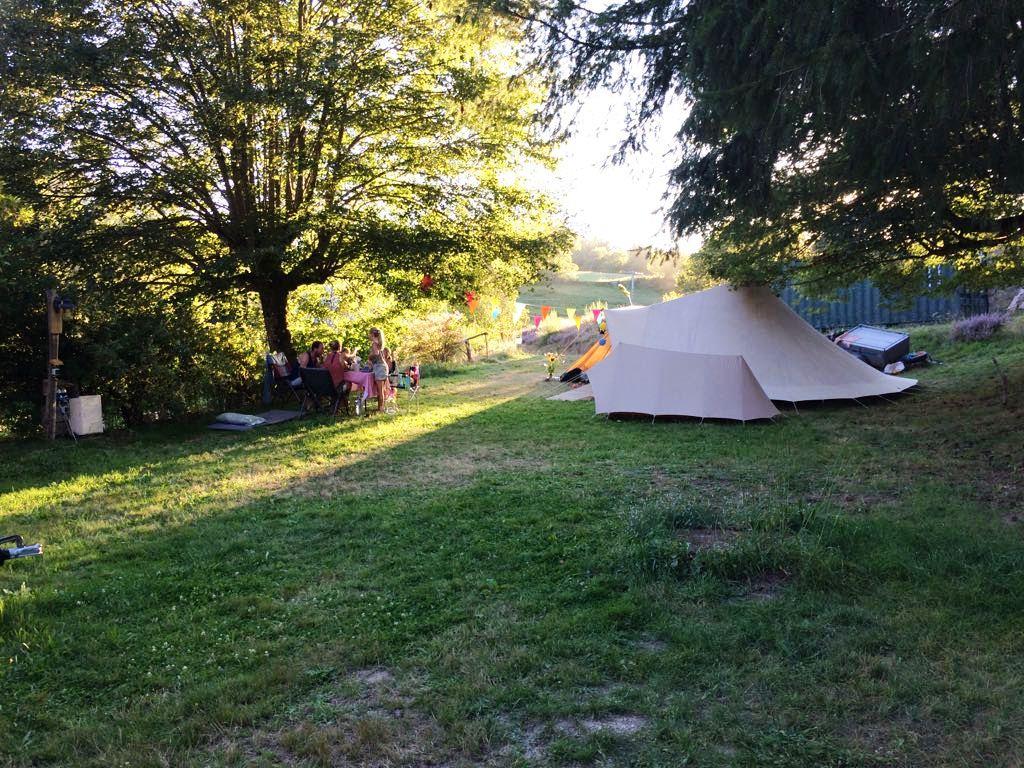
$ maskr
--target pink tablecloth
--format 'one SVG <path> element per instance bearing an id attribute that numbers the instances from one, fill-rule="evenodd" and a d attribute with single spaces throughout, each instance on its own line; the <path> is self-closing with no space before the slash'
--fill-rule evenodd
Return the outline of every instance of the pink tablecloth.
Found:
<path id="1" fill-rule="evenodd" d="M 376 383 L 372 372 L 360 372 L 346 371 L 340 373 L 340 379 L 336 379 L 336 383 L 343 381 L 349 382 L 358 387 L 362 390 L 360 398 L 364 400 L 368 398 L 378 396 Z"/>

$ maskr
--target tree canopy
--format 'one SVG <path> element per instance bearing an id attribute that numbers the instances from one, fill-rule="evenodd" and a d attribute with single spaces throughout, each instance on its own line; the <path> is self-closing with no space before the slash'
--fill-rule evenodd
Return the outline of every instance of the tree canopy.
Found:
<path id="1" fill-rule="evenodd" d="M 548 56 L 561 78 L 556 105 L 591 87 L 635 81 L 640 98 L 627 144 L 640 142 L 643 125 L 677 95 L 688 101 L 689 110 L 678 131 L 683 156 L 671 176 L 669 219 L 679 235 L 698 233 L 706 238 L 702 256 L 714 275 L 739 283 L 780 281 L 802 271 L 801 279 L 828 289 L 867 275 L 892 288 L 914 285 L 930 265 L 954 264 L 960 281 L 977 287 L 1024 280 L 1024 5 L 1013 0 L 992 0 L 982 3 L 947 0 L 627 0 L 595 13 L 571 2 L 549 7 L 512 6 L 510 14 L 539 21 L 549 32 Z"/>
<path id="2" fill-rule="evenodd" d="M 456 295 L 501 263 L 515 280 L 532 274 L 569 243 L 550 202 L 521 184 L 514 169 L 546 160 L 547 149 L 535 136 L 532 119 L 541 91 L 516 52 L 519 22 L 467 14 L 455 0 L 377 2 L 325 0 L 32 0 L 6 4 L 0 24 L 0 176 L 4 191 L 50 222 L 49 242 L 74 242 L 73 257 L 81 267 L 114 282 L 160 284 L 189 295 L 220 297 L 238 291 L 259 294 L 270 347 L 291 350 L 285 311 L 290 291 L 358 267 L 373 280 L 410 288 L 427 270 L 450 276 L 437 287 Z"/>

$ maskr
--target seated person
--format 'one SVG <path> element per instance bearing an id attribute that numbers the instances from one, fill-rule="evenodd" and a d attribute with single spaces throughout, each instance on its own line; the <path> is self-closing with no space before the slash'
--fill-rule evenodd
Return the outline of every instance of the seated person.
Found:
<path id="1" fill-rule="evenodd" d="M 299 367 L 304 368 L 321 368 L 324 354 L 324 346 L 322 342 L 316 341 L 311 345 L 310 349 L 299 354 L 297 360 Z"/>
<path id="2" fill-rule="evenodd" d="M 347 370 L 355 372 L 359 370 L 359 365 L 360 361 L 358 355 L 358 348 L 351 350 L 345 347 L 342 351 L 342 358 Z"/>
<path id="3" fill-rule="evenodd" d="M 343 367 L 343 361 L 340 343 L 337 339 L 329 343 L 328 347 L 328 351 L 324 359 L 323 367 L 329 369 L 336 366 Z"/>
<path id="4" fill-rule="evenodd" d="M 330 342 L 329 351 L 323 361 L 323 368 L 329 371 L 336 387 L 342 386 L 342 376 L 348 369 L 339 343 L 337 340 Z"/>

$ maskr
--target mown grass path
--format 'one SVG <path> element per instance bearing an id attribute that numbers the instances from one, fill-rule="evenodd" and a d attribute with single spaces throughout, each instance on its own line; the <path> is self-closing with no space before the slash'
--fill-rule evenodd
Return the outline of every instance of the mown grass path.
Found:
<path id="1" fill-rule="evenodd" d="M 593 417 L 591 403 L 550 403 L 538 359 L 485 363 L 426 383 L 421 405 L 399 416 L 335 422 L 315 419 L 242 434 L 215 434 L 198 427 L 159 428 L 73 444 L 0 445 L 1 529 L 44 541 L 46 558 L 3 568 L 1 747 L 11 765 L 527 765 L 718 766 L 1019 765 L 1024 754 L 1024 337 L 951 347 L 927 331 L 920 338 L 945 362 L 922 373 L 925 390 L 892 404 L 821 406 L 762 425 L 618 422 Z M 991 356 L 1011 373 L 1012 403 L 1003 408 Z"/>

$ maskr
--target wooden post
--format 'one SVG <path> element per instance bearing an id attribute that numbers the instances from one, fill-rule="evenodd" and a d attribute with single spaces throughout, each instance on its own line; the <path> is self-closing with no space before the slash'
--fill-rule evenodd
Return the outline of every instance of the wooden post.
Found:
<path id="1" fill-rule="evenodd" d="M 47 371 L 44 387 L 45 404 L 44 409 L 44 425 L 48 438 L 54 439 L 63 432 L 63 424 L 58 420 L 57 393 L 60 383 L 58 376 L 62 362 L 59 358 L 59 345 L 62 329 L 63 311 L 55 307 L 55 302 L 58 297 L 57 290 L 49 289 L 45 293 L 48 338 Z"/>
<path id="2" fill-rule="evenodd" d="M 467 362 L 471 362 L 473 361 L 471 345 L 469 339 L 465 339 L 465 349 L 467 358 Z"/>
<path id="3" fill-rule="evenodd" d="M 45 292 L 45 301 L 48 337 L 47 368 L 45 390 L 44 426 L 49 439 L 54 439 L 56 435 L 57 416 L 56 411 L 56 377 L 54 373 L 56 363 L 59 359 L 59 338 L 62 328 L 62 319 L 59 312 L 54 309 L 54 304 L 57 294 L 55 290 L 51 289 Z"/>

